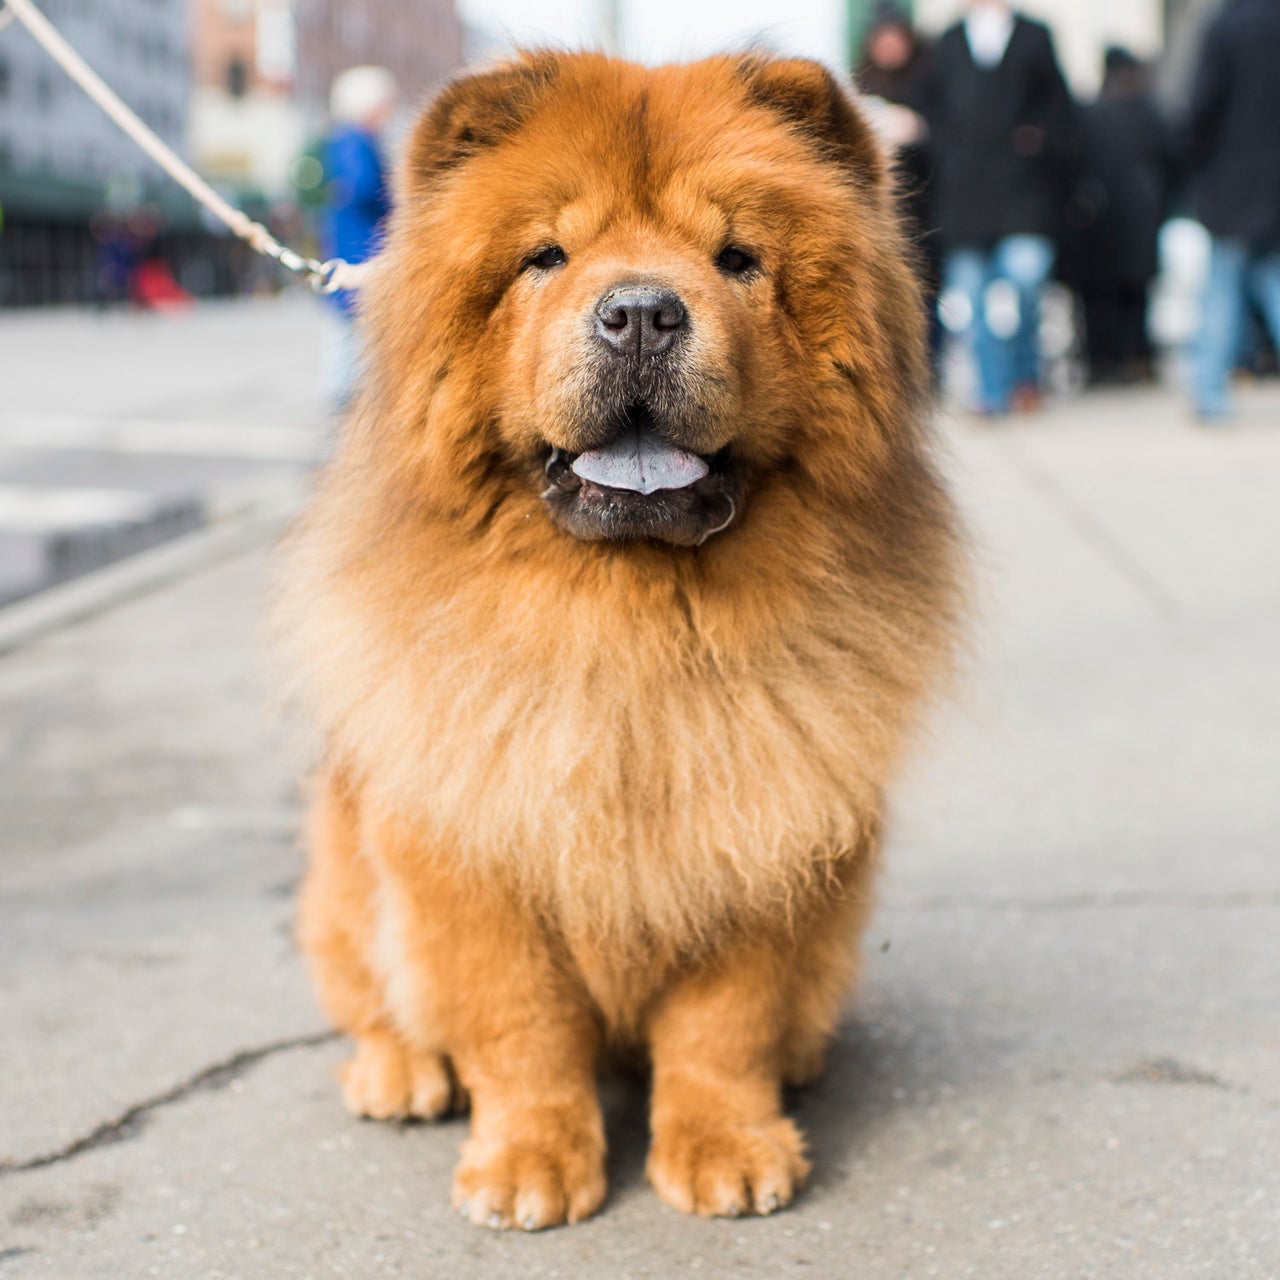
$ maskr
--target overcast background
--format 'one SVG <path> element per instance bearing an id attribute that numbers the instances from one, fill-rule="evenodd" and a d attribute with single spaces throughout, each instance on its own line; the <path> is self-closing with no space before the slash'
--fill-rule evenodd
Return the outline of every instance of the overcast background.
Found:
<path id="1" fill-rule="evenodd" d="M 808 55 L 841 65 L 844 58 L 844 5 L 832 0 L 651 0 L 618 6 L 620 47 L 627 56 L 646 61 L 682 60 L 712 52 L 736 48 L 757 38 L 777 50 Z M 470 25 L 508 36 L 509 42 L 597 46 L 608 27 L 608 0 L 459 0 L 458 11 Z"/>
<path id="2" fill-rule="evenodd" d="M 778 51 L 816 57 L 833 66 L 847 69 L 849 54 L 847 27 L 850 8 L 866 14 L 871 0 L 859 0 L 851 7 L 846 0 L 457 0 L 458 11 L 469 29 L 473 57 L 499 53 L 513 44 L 549 43 L 566 47 L 603 47 L 613 14 L 618 27 L 618 50 L 626 56 L 648 62 L 681 61 L 758 42 Z M 1103 47 L 1116 42 L 1147 58 L 1159 53 L 1163 42 L 1165 8 L 1207 8 L 1218 0 L 1019 0 L 1018 7 L 1051 24 L 1063 65 L 1078 91 L 1088 94 L 1097 88 Z M 938 31 L 963 11 L 963 0 L 915 0 L 913 7 L 918 22 L 927 30 Z"/>

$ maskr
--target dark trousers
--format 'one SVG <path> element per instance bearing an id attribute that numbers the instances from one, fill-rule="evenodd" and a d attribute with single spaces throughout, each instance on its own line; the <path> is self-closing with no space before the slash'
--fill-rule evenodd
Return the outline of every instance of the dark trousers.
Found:
<path id="1" fill-rule="evenodd" d="M 1152 350 L 1146 333 L 1147 281 L 1114 281 L 1087 286 L 1081 290 L 1085 325 L 1085 348 L 1090 383 L 1100 383 L 1140 380 L 1151 377 Z"/>

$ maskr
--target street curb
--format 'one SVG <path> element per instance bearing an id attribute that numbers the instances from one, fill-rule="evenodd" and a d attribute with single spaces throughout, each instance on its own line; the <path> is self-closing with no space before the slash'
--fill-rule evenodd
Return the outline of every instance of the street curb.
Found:
<path id="1" fill-rule="evenodd" d="M 235 520 L 201 529 L 21 600 L 0 610 L 0 657 L 47 635 L 88 620 L 128 602 L 151 593 L 191 573 L 253 550 L 280 533 L 298 505 L 294 498 Z"/>
<path id="2" fill-rule="evenodd" d="M 208 527 L 213 523 L 206 515 L 203 503 L 195 497 L 162 502 L 144 519 L 56 529 L 50 532 L 44 543 L 44 572 L 32 595 L 72 582 L 112 565 Z M 20 595 L 2 603 L 15 605 L 27 597 Z"/>

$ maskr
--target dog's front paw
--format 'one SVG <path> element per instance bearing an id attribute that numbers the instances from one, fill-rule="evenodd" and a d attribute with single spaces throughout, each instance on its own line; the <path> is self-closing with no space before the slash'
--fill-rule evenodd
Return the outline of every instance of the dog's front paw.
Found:
<path id="1" fill-rule="evenodd" d="M 411 1051 L 392 1036 L 379 1036 L 358 1038 L 354 1057 L 338 1069 L 344 1107 L 354 1115 L 375 1119 L 438 1118 L 457 1108 L 462 1101 L 449 1069 L 441 1055 Z"/>
<path id="2" fill-rule="evenodd" d="M 648 1176 L 662 1200 L 685 1213 L 734 1217 L 749 1213 L 767 1214 L 789 1203 L 807 1178 L 810 1166 L 803 1154 L 803 1139 L 792 1121 L 783 1118 L 758 1126 L 719 1124 L 710 1119 L 667 1122 L 655 1135 L 647 1166 Z"/>
<path id="3" fill-rule="evenodd" d="M 568 1142 L 540 1147 L 473 1139 L 464 1144 L 454 1181 L 453 1206 L 476 1225 L 533 1230 L 581 1221 L 596 1211 L 603 1201 L 606 1188 L 602 1148 L 596 1142 Z"/>

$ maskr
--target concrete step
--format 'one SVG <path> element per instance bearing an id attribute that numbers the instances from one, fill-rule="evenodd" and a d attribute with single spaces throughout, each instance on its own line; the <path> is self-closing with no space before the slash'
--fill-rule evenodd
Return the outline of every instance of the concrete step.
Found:
<path id="1" fill-rule="evenodd" d="M 199 494 L 162 497 L 134 491 L 12 486 L 0 484 L 0 606 L 89 572 L 203 526 L 206 522 L 205 504 Z"/>
<path id="2" fill-rule="evenodd" d="M 254 458 L 115 451 L 95 448 L 16 449 L 8 440 L 0 451 L 0 607 L 78 577 L 202 527 L 272 507 L 299 489 L 305 470 L 296 463 Z"/>

